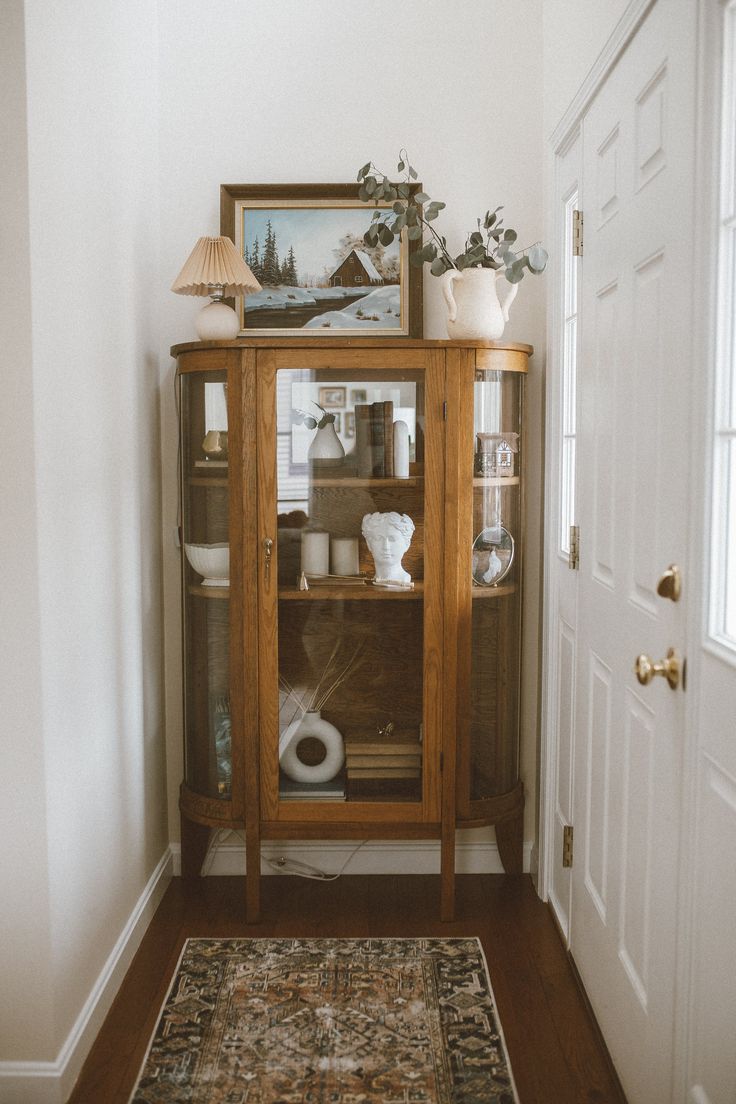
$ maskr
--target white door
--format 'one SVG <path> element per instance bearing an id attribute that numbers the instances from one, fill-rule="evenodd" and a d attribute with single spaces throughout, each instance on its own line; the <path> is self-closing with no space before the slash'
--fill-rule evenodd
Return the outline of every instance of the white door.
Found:
<path id="1" fill-rule="evenodd" d="M 671 647 L 682 656 L 686 640 L 685 603 L 657 595 L 657 583 L 670 564 L 677 564 L 687 587 L 689 425 L 693 383 L 691 344 L 696 7 L 691 0 L 658 0 L 596 96 L 583 121 L 582 205 L 586 221 L 581 273 L 581 341 L 578 374 L 578 513 L 580 533 L 574 782 L 575 831 L 570 946 L 630 1104 L 670 1104 L 673 1084 L 677 897 L 685 703 L 682 686 L 672 690 L 663 676 L 642 687 L 632 671 L 639 652 L 659 662 Z"/>
<path id="2" fill-rule="evenodd" d="M 734 1104 L 736 1097 L 736 339 L 734 324 L 736 286 L 736 0 L 707 0 L 703 7 L 706 143 L 700 158 L 705 204 L 713 181 L 719 181 L 718 195 L 702 226 L 714 262 L 703 277 L 706 290 L 702 347 L 713 377 L 703 439 L 703 468 L 708 467 L 705 518 L 694 534 L 691 559 L 703 564 L 705 600 L 702 616 L 697 616 L 691 666 L 697 673 L 695 698 L 691 702 L 692 754 L 688 764 L 692 784 L 688 796 L 691 811 L 688 836 L 691 897 L 687 914 L 688 1004 L 684 1042 L 686 1075 L 682 1097 L 689 1104 Z"/>

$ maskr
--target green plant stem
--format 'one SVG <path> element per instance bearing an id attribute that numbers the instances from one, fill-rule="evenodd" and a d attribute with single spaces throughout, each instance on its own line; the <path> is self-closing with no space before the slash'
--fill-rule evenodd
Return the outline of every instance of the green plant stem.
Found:
<path id="1" fill-rule="evenodd" d="M 452 268 L 458 268 L 443 242 L 440 235 L 436 232 L 432 226 L 423 216 L 421 212 L 421 205 L 414 203 L 414 206 L 417 211 L 417 217 L 419 222 L 422 227 L 428 229 L 435 239 L 438 246 L 444 256 Z M 378 169 L 375 164 L 371 161 L 371 168 L 375 174 L 381 177 L 383 181 L 388 180 L 392 187 L 394 183 L 389 179 L 385 173 Z M 404 160 L 408 167 L 409 161 L 405 150 L 401 150 L 399 155 L 401 160 Z M 407 169 L 406 179 L 402 182 L 411 186 L 411 179 Z M 408 207 L 410 200 L 407 200 Z M 385 217 L 388 218 L 388 212 Z"/>

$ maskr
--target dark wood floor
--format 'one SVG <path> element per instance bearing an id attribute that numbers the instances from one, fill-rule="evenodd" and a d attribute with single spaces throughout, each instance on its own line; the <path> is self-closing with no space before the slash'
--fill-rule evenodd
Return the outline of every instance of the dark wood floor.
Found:
<path id="1" fill-rule="evenodd" d="M 576 982 L 550 913 L 536 895 L 528 876 L 458 876 L 457 920 L 449 925 L 439 922 L 439 878 L 430 876 L 346 876 L 327 884 L 291 877 L 264 877 L 262 922 L 249 926 L 244 923 L 244 878 L 206 878 L 190 884 L 174 878 L 153 920 L 84 1067 L 68 1104 L 126 1104 L 134 1083 L 183 944 L 187 937 L 321 936 L 326 937 L 467 935 L 480 937 L 484 948 L 521 1104 L 625 1104 Z"/>

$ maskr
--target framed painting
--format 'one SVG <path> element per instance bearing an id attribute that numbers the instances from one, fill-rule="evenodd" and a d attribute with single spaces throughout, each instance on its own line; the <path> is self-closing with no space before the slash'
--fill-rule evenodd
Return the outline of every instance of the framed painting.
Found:
<path id="1" fill-rule="evenodd" d="M 326 386 L 319 389 L 319 404 L 325 409 L 341 409 L 345 407 L 346 403 L 346 387 L 342 386 L 332 387 Z"/>
<path id="2" fill-rule="evenodd" d="M 375 206 L 358 200 L 358 184 L 265 185 L 225 184 L 221 186 L 221 233 L 231 238 L 263 288 L 260 292 L 237 299 L 233 304 L 240 320 L 240 336 L 353 336 L 422 337 L 422 267 L 409 265 L 409 253 L 421 247 L 421 241 L 408 241 L 406 233 L 389 246 L 366 247 L 362 237 L 370 225 Z M 421 191 L 421 184 L 414 183 L 411 191 Z M 378 208 L 390 209 L 392 205 L 379 203 Z"/>

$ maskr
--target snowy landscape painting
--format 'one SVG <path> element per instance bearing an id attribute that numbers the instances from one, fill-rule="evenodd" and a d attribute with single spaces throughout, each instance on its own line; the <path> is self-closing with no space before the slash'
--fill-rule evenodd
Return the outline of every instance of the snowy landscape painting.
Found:
<path id="1" fill-rule="evenodd" d="M 396 240 L 389 246 L 368 247 L 362 239 L 371 222 L 374 207 L 357 201 L 357 189 L 350 185 L 223 185 L 222 232 L 230 235 L 263 289 L 238 303 L 242 334 L 338 336 L 353 334 L 410 335 L 409 279 L 417 280 L 417 270 L 410 270 L 407 244 Z M 323 186 L 324 196 L 314 194 Z"/>

